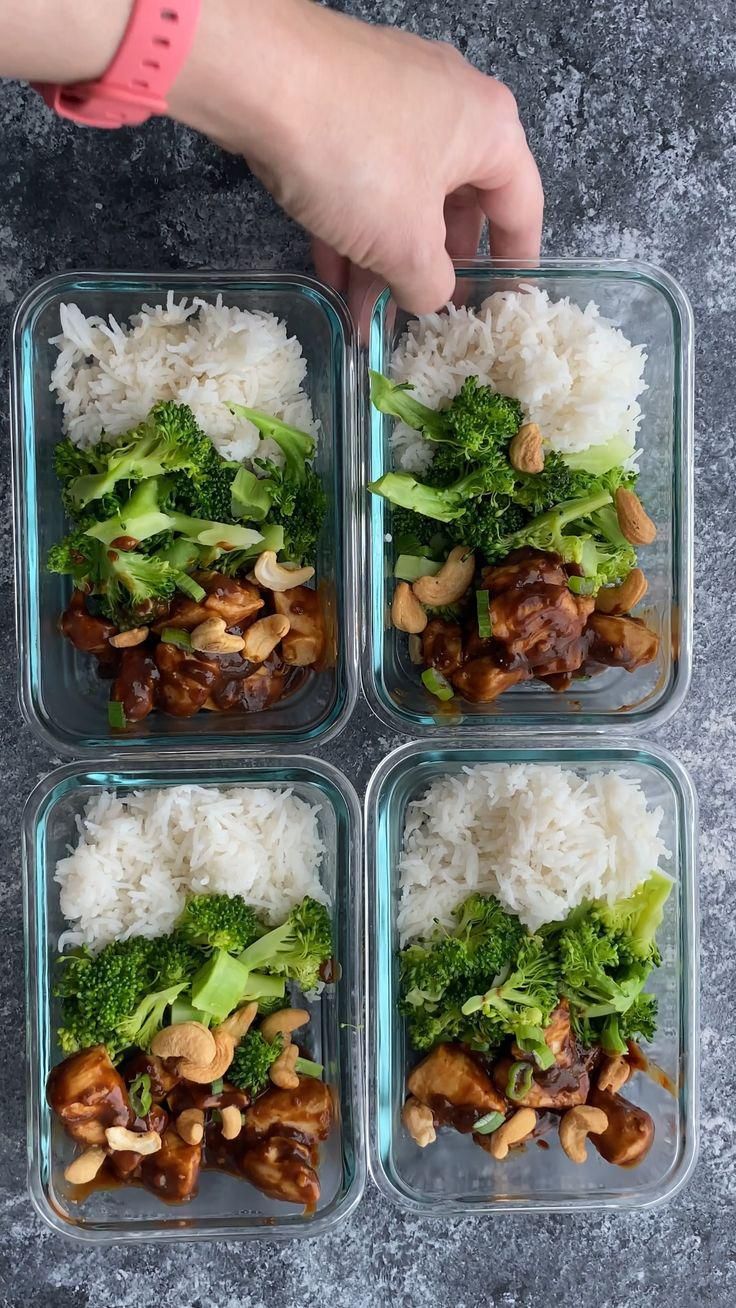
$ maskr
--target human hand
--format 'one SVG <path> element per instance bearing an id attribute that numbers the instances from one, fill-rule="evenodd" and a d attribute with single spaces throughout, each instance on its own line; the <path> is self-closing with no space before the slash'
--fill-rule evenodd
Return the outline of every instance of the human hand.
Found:
<path id="1" fill-rule="evenodd" d="M 451 258 L 475 254 L 484 218 L 489 218 L 491 254 L 527 263 L 539 255 L 543 206 L 541 181 L 519 120 L 514 97 L 505 86 L 475 70 L 450 46 L 427 41 L 397 30 L 370 26 L 303 0 L 207 0 L 195 49 L 169 100 L 173 114 L 244 157 L 284 209 L 313 235 L 317 273 L 346 292 L 353 266 L 386 280 L 400 303 L 413 313 L 434 310 L 451 297 L 455 282 Z M 367 277 L 357 277 L 358 292 Z"/>

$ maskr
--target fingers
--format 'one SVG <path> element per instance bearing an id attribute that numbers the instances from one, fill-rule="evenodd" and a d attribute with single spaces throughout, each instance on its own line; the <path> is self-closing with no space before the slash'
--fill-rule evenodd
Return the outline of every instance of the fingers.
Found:
<path id="1" fill-rule="evenodd" d="M 477 192 L 474 187 L 463 187 L 446 198 L 444 211 L 446 231 L 446 247 L 450 257 L 458 260 L 475 257 L 477 252 L 484 219 L 484 215 L 479 205 Z"/>
<path id="2" fill-rule="evenodd" d="M 429 242 L 423 242 L 419 237 L 413 246 L 403 252 L 403 256 L 395 265 L 385 268 L 384 272 L 394 297 L 400 306 L 409 312 L 418 314 L 429 313 L 439 309 L 451 299 L 455 285 L 455 273 L 451 258 L 445 247 L 444 224 L 438 224 L 440 235 Z"/>
<path id="3" fill-rule="evenodd" d="M 350 271 L 350 264 L 348 259 L 342 256 L 324 241 L 317 237 L 312 237 L 312 256 L 317 276 L 344 296 L 348 291 Z"/>
<path id="4" fill-rule="evenodd" d="M 514 155 L 505 172 L 505 176 L 487 188 L 480 187 L 478 193 L 480 205 L 490 223 L 490 249 L 493 257 L 509 259 L 520 263 L 535 262 L 540 255 L 544 202 L 542 185 L 536 163 L 525 141 Z"/>

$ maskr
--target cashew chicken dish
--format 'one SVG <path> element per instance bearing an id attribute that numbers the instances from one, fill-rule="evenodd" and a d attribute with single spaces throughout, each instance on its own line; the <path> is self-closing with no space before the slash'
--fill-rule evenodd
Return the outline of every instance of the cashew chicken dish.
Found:
<path id="1" fill-rule="evenodd" d="M 203 1169 L 228 1170 L 269 1196 L 314 1211 L 319 1199 L 318 1151 L 333 1125 L 333 1099 L 321 1066 L 308 1057 L 310 1012 L 290 1004 L 287 987 L 309 994 L 335 978 L 330 914 L 322 904 L 306 896 L 277 927 L 269 928 L 241 896 L 191 894 L 171 933 L 151 938 L 135 935 L 110 942 L 97 952 L 83 946 L 66 951 L 57 960 L 55 989 L 63 1007 L 58 1043 L 67 1057 L 49 1073 L 47 1103 L 78 1149 L 64 1174 L 71 1198 L 83 1200 L 92 1189 L 121 1183 L 141 1185 L 165 1200 L 181 1202 L 195 1197 Z"/>
<path id="2" fill-rule="evenodd" d="M 444 1126 L 467 1135 L 495 1161 L 507 1160 L 511 1151 L 555 1131 L 570 1162 L 585 1164 L 589 1142 L 605 1162 L 631 1168 L 645 1159 L 655 1137 L 655 1121 L 628 1094 L 637 1071 L 646 1071 L 657 1084 L 675 1093 L 665 1073 L 649 1061 L 638 1043 L 655 1039 L 658 1001 L 646 985 L 662 961 L 656 938 L 673 882 L 656 864 L 666 852 L 657 835 L 662 811 L 649 811 L 637 784 L 610 773 L 587 780 L 556 766 L 498 765 L 465 768 L 463 777 L 441 777 L 409 808 L 401 867 L 399 1005 L 412 1055 L 402 1116 L 404 1127 L 420 1148 L 431 1146 Z M 462 894 L 463 869 L 471 865 L 478 890 Z"/>
<path id="3" fill-rule="evenodd" d="M 154 406 L 144 421 L 112 442 L 102 441 L 82 449 L 68 437 L 55 450 L 55 465 L 73 531 L 49 552 L 48 569 L 71 577 L 74 589 L 60 623 L 62 633 L 78 650 L 95 658 L 101 676 L 111 681 L 109 722 L 117 730 L 146 718 L 154 709 L 185 718 L 200 711 L 262 711 L 297 689 L 312 669 L 324 666 L 331 655 L 321 597 L 309 585 L 315 574 L 313 563 L 327 497 L 310 461 L 315 446 L 311 436 L 279 420 L 239 405 L 229 406 L 237 419 L 257 431 L 268 454 L 251 459 L 251 466 L 225 459 L 199 427 L 189 407 L 166 400 Z"/>
<path id="4" fill-rule="evenodd" d="M 590 306 L 583 312 L 566 300 L 555 302 L 535 287 L 522 286 L 518 292 L 496 292 L 479 311 L 465 308 L 410 324 L 391 361 L 396 383 L 376 372 L 371 373 L 371 397 L 376 410 L 397 420 L 392 443 L 398 468 L 373 480 L 368 489 L 390 503 L 387 524 L 393 555 L 393 589 L 389 599 L 392 626 L 409 636 L 409 654 L 427 691 L 442 702 L 459 694 L 466 702 L 487 703 L 512 687 L 535 678 L 557 692 L 612 667 L 632 672 L 658 659 L 659 637 L 634 611 L 648 591 L 648 581 L 638 564 L 637 549 L 652 545 L 658 532 L 635 490 L 638 474 L 635 436 L 641 413 L 635 397 L 646 388 L 641 374 L 646 357 Z"/>

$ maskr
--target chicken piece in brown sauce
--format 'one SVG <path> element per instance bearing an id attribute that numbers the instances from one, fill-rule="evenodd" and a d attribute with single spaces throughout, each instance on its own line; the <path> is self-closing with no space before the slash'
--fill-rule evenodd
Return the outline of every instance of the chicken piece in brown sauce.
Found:
<path id="1" fill-rule="evenodd" d="M 459 1045 L 441 1043 L 411 1071 L 407 1082 L 409 1093 L 432 1110 L 437 1122 L 450 1125 L 460 1132 L 469 1133 L 480 1118 L 493 1111 L 505 1113 L 507 1103 L 495 1087 L 490 1077 L 477 1061 Z"/>
<path id="2" fill-rule="evenodd" d="M 165 1199 L 181 1202 L 192 1199 L 197 1193 L 202 1157 L 202 1144 L 186 1144 L 174 1127 L 170 1125 L 163 1133 L 160 1150 L 142 1159 L 140 1166 L 140 1178 L 144 1186 Z"/>
<path id="3" fill-rule="evenodd" d="M 493 1078 L 499 1093 L 506 1094 L 511 1069 L 515 1061 L 526 1061 L 533 1068 L 531 1084 L 527 1092 L 514 1094 L 514 1104 L 539 1110 L 564 1110 L 587 1102 L 590 1086 L 589 1059 L 584 1056 L 572 1034 L 568 1007 L 563 1002 L 553 1013 L 544 1034 L 546 1043 L 554 1055 L 555 1063 L 547 1070 L 540 1070 L 529 1056 L 513 1045 L 511 1055 L 497 1060 L 493 1067 Z"/>
<path id="4" fill-rule="evenodd" d="M 590 636 L 588 659 L 593 664 L 621 667 L 631 673 L 656 659 L 659 648 L 659 637 L 639 619 L 594 612 L 589 619 L 587 629 Z"/>
<path id="5" fill-rule="evenodd" d="M 159 676 L 156 699 L 161 708 L 170 715 L 180 717 L 190 717 L 199 711 L 216 685 L 220 672 L 217 660 L 193 655 L 173 644 L 160 642 L 155 646 L 154 657 Z"/>
<path id="6" fill-rule="evenodd" d="M 568 577 L 559 555 L 528 549 L 521 549 L 511 553 L 501 564 L 483 569 L 482 574 L 482 585 L 493 596 L 515 589 L 521 589 L 540 583 L 559 586 L 567 586 Z"/>
<path id="7" fill-rule="evenodd" d="M 147 717 L 154 708 L 160 677 L 159 669 L 149 647 L 142 644 L 122 651 L 118 671 L 111 690 L 111 701 L 121 703 L 126 721 L 137 722 Z"/>
<path id="8" fill-rule="evenodd" d="M 111 660 L 113 653 L 112 648 L 109 644 L 109 639 L 117 633 L 117 627 L 105 618 L 94 616 L 88 612 L 84 594 L 78 590 L 74 590 L 66 610 L 62 613 L 59 624 L 62 634 L 81 652 Z"/>
<path id="9" fill-rule="evenodd" d="M 452 684 L 471 702 L 490 702 L 514 685 L 529 678 L 530 672 L 524 667 L 511 671 L 498 666 L 490 656 L 484 656 L 469 661 L 451 676 Z"/>
<path id="10" fill-rule="evenodd" d="M 327 648 L 327 636 L 324 609 L 318 592 L 305 586 L 296 586 L 285 591 L 273 593 L 274 610 L 289 620 L 290 630 L 282 640 L 281 646 L 283 661 L 290 666 L 304 667 L 319 664 L 325 656 Z"/>
<path id="11" fill-rule="evenodd" d="M 202 601 L 195 601 L 181 595 L 175 597 L 166 616 L 154 624 L 153 631 L 158 634 L 166 627 L 174 627 L 189 631 L 210 618 L 219 617 L 225 621 L 228 628 L 236 626 L 243 628 L 255 619 L 265 602 L 258 588 L 244 579 L 232 578 L 217 572 L 196 573 L 194 579 L 208 592 Z"/>
<path id="12" fill-rule="evenodd" d="M 302 1076 L 296 1089 L 281 1089 L 273 1086 L 255 1100 L 244 1114 L 244 1138 L 248 1143 L 274 1135 L 281 1136 L 292 1136 L 309 1142 L 326 1140 L 331 1128 L 333 1119 L 332 1099 L 329 1088 L 325 1083 L 315 1078 Z"/>
<path id="13" fill-rule="evenodd" d="M 435 668 L 445 676 L 450 676 L 459 670 L 463 661 L 463 634 L 460 624 L 433 617 L 428 623 L 421 636 L 423 661 L 429 667 Z"/>
<path id="14" fill-rule="evenodd" d="M 104 1046 L 98 1045 L 70 1056 L 52 1070 L 47 1081 L 46 1094 L 49 1105 L 62 1122 L 68 1134 L 76 1141 L 86 1146 L 106 1144 L 105 1129 L 111 1126 L 132 1127 L 134 1117 L 124 1080 L 111 1061 Z"/>
<path id="15" fill-rule="evenodd" d="M 315 1208 L 320 1196 L 319 1176 L 312 1165 L 310 1148 L 294 1138 L 272 1135 L 249 1147 L 244 1153 L 241 1160 L 241 1172 L 251 1183 L 272 1199 L 302 1205 L 310 1211 Z"/>
<path id="16" fill-rule="evenodd" d="M 646 1111 L 618 1094 L 605 1091 L 594 1085 L 591 1089 L 587 1103 L 606 1112 L 608 1124 L 604 1132 L 589 1137 L 591 1142 L 599 1153 L 607 1162 L 623 1167 L 634 1167 L 646 1157 L 653 1143 L 655 1131 L 653 1119 Z"/>

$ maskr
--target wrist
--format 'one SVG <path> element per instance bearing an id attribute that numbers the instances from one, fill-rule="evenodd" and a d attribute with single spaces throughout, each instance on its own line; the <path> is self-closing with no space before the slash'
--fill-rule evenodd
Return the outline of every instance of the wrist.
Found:
<path id="1" fill-rule="evenodd" d="M 256 157 L 265 144 L 265 157 L 278 152 L 280 141 L 290 135 L 290 125 L 298 115 L 298 93 L 296 89 L 300 60 L 300 31 L 305 36 L 305 25 L 319 9 L 306 0 L 230 0 L 203 0 L 200 22 L 191 53 L 168 97 L 170 116 L 210 137 L 228 151 Z"/>
<path id="2" fill-rule="evenodd" d="M 23 0 L 22 4 L 10 4 L 3 13 L 4 22 L 2 48 L 0 52 L 0 75 L 38 82 L 68 83 L 91 81 L 101 76 L 112 60 L 120 44 L 130 16 L 133 0 L 106 0 L 102 6 L 98 0 Z"/>

